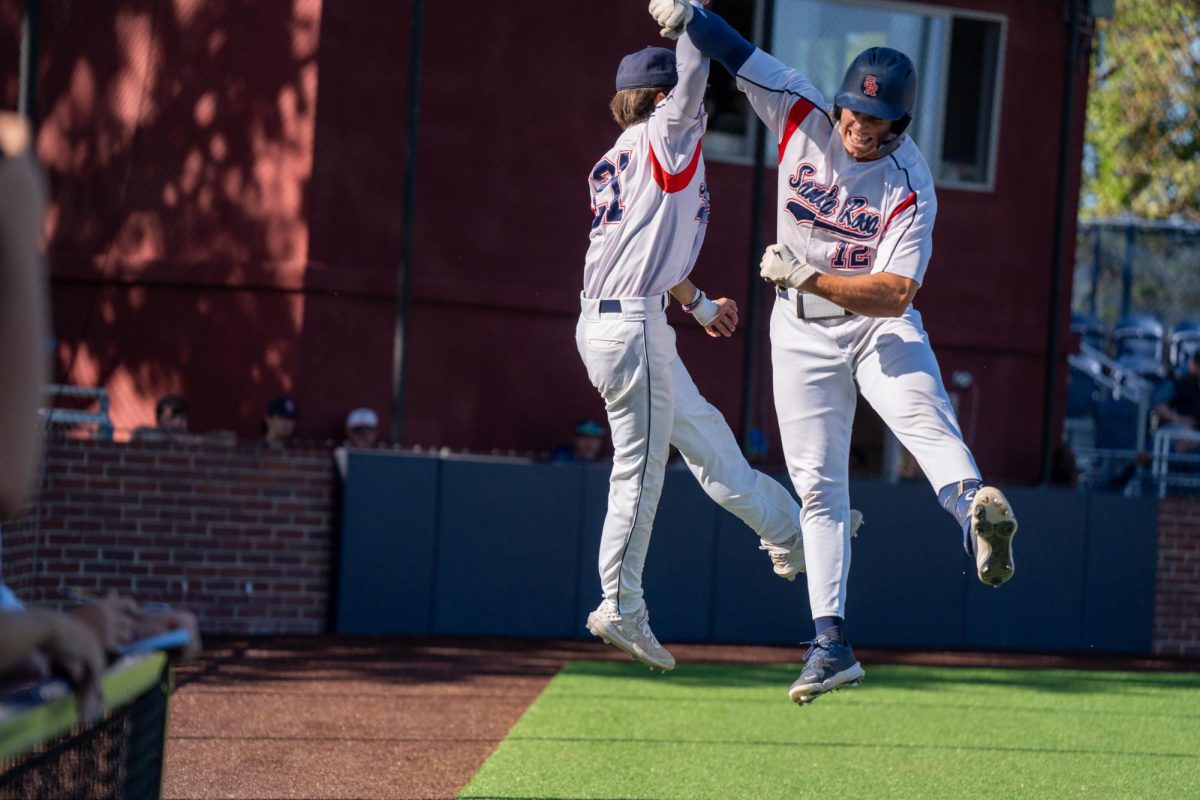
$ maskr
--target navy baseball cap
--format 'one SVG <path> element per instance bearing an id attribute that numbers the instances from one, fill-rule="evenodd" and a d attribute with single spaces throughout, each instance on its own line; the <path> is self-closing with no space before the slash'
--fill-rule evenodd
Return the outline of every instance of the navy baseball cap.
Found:
<path id="1" fill-rule="evenodd" d="M 678 81 L 675 54 L 666 48 L 652 46 L 626 56 L 621 61 L 616 74 L 615 87 L 617 91 L 629 89 L 659 87 L 674 87 Z"/>

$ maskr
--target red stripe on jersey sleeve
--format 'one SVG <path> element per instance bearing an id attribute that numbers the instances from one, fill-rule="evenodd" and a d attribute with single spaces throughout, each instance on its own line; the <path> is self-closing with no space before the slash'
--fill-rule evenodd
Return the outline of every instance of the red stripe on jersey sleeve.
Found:
<path id="1" fill-rule="evenodd" d="M 885 232 L 894 219 L 911 206 L 915 206 L 917 198 L 916 193 L 912 192 L 905 200 L 897 206 L 889 216 L 884 226 Z"/>
<path id="2" fill-rule="evenodd" d="M 675 174 L 668 173 L 660 163 L 654 151 L 653 144 L 648 145 L 653 177 L 656 183 L 667 193 L 676 193 L 686 188 L 691 182 L 699 163 L 701 152 L 701 143 L 698 143 L 690 162 L 684 170 Z"/>
<path id="3" fill-rule="evenodd" d="M 778 148 L 778 163 L 782 163 L 785 150 L 792 136 L 809 113 L 815 108 L 814 104 L 804 98 L 799 98 L 791 108 L 785 126 L 784 132 Z"/>

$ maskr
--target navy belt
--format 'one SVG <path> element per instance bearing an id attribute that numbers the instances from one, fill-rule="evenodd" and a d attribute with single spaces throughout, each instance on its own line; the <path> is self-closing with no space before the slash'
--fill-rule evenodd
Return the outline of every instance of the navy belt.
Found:
<path id="1" fill-rule="evenodd" d="M 621 301 L 616 299 L 611 299 L 607 300 L 600 300 L 598 309 L 599 313 L 620 313 L 622 309 Z M 668 294 L 662 295 L 662 310 L 666 310 L 669 303 Z"/>

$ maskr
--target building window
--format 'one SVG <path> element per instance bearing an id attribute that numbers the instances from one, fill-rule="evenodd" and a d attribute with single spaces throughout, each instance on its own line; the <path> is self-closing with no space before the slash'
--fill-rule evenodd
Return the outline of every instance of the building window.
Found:
<path id="1" fill-rule="evenodd" d="M 937 184 L 955 188 L 991 190 L 994 180 L 1005 21 L 1003 17 L 925 5 L 866 0 L 775 0 L 772 54 L 810 78 L 830 104 L 847 66 L 857 53 L 871 46 L 887 46 L 903 51 L 913 59 L 919 74 L 917 106 L 909 133 L 927 159 Z M 753 156 L 752 131 L 760 129 L 743 97 L 722 67 L 713 66 L 709 93 L 710 135 L 706 140 L 706 153 L 714 159 L 749 163 Z M 714 0 L 712 8 L 748 38 L 758 42 L 764 4 L 753 0 Z"/>

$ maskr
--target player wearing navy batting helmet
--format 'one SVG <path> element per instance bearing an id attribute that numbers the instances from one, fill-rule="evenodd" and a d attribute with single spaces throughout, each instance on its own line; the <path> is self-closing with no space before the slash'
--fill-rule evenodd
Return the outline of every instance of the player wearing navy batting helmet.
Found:
<path id="1" fill-rule="evenodd" d="M 801 674 L 789 689 L 789 697 L 800 705 L 843 685 L 856 685 L 864 673 L 844 635 L 852 521 L 848 492 L 849 446 L 857 392 L 862 394 L 918 462 L 942 506 L 956 518 L 981 582 L 996 587 L 1010 580 L 1014 569 L 1011 544 L 1018 522 L 1003 492 L 983 484 L 975 460 L 964 442 L 918 311 L 912 305 L 928 266 L 937 201 L 929 168 L 908 132 L 917 96 L 917 73 L 909 57 L 894 49 L 874 46 L 850 63 L 829 112 L 821 94 L 807 78 L 747 41 L 714 13 L 679 0 L 652 0 L 649 11 L 668 36 L 685 32 L 702 52 L 723 62 L 778 145 L 777 243 L 767 248 L 760 265 L 761 276 L 777 288 L 770 329 L 775 403 L 790 477 L 804 504 L 801 517 L 810 606 L 816 630 Z"/>

